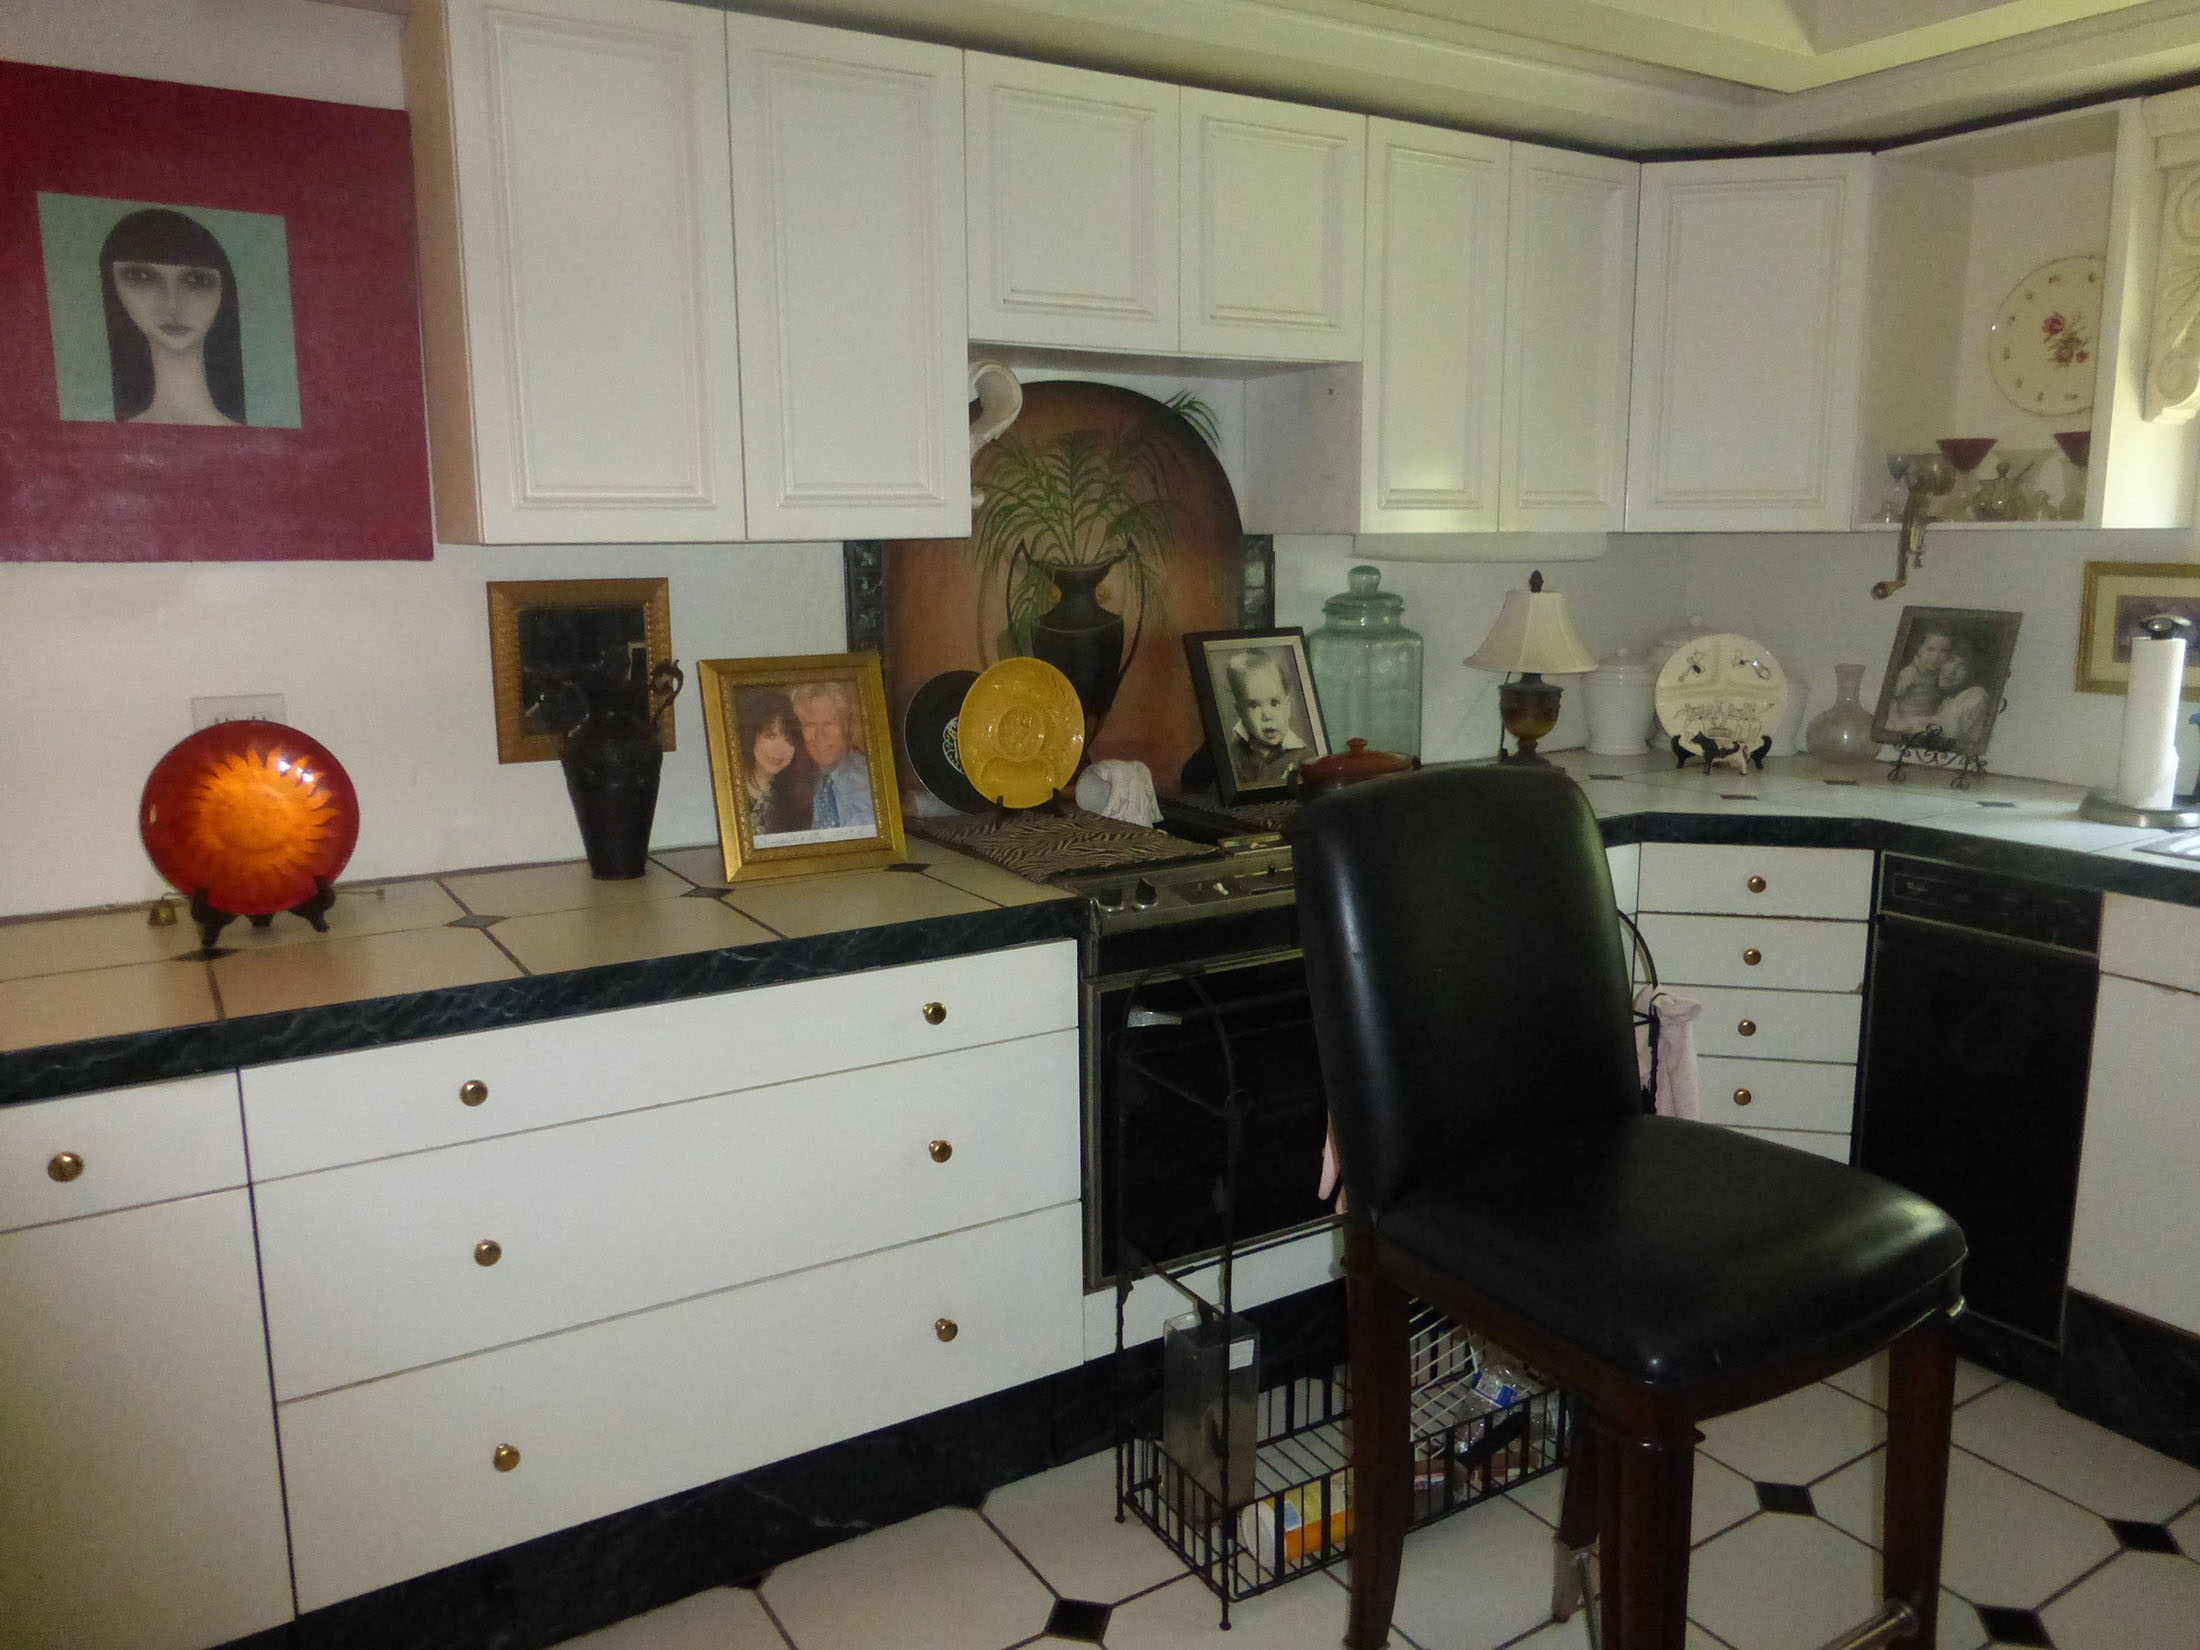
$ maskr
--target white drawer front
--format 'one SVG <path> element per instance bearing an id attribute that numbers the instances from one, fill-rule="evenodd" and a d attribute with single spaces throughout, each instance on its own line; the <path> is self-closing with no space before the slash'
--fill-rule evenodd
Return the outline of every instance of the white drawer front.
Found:
<path id="1" fill-rule="evenodd" d="M 244 1073 L 245 1114 L 256 1179 L 263 1180 L 374 1158 L 1076 1026 L 1075 944 L 1065 941 L 350 1053 L 251 1069 Z M 486 1084 L 486 1097 L 469 1106 L 460 1092 L 466 1083 Z M 930 1003 L 946 1010 L 936 1025 L 925 1017 Z"/>
<path id="2" fill-rule="evenodd" d="M 240 1186 L 247 1179 L 235 1073 L 221 1073 L 0 1108 L 0 1231 Z"/>
<path id="3" fill-rule="evenodd" d="M 1865 975 L 1868 923 L 1819 920 L 1650 913 L 1638 919 L 1663 983 L 1685 990 L 1689 985 L 1726 985 L 1762 989 L 1860 991 Z"/>
<path id="4" fill-rule="evenodd" d="M 285 1399 L 1077 1198 L 1079 1173 L 1076 1033 L 1063 1032 L 286 1179 L 257 1190 L 276 1394 Z M 484 1240 L 501 1250 L 487 1266 L 476 1258 Z"/>
<path id="5" fill-rule="evenodd" d="M 1698 1055 L 1854 1064 L 1858 1053 L 1861 995 L 1811 992 L 1763 991 L 1720 987 L 1697 987 L 1684 993 L 1704 1003 L 1703 1013 L 1696 1023 Z"/>
<path id="6" fill-rule="evenodd" d="M 1699 1079 L 1703 1118 L 1708 1121 L 1754 1129 L 1787 1129 L 1837 1133 L 1845 1139 L 1853 1127 L 1855 1076 L 1853 1065 L 1799 1061 L 1716 1057 L 1699 1059 Z"/>
<path id="7" fill-rule="evenodd" d="M 1782 1130 L 1745 1129 L 1740 1131 L 1774 1143 L 1815 1154 L 1839 1162 L 1848 1163 L 1851 1156 L 1849 1135 Z"/>
<path id="8" fill-rule="evenodd" d="M 1080 1212 L 1071 1204 L 281 1406 L 279 1413 L 300 1605 L 306 1610 L 528 1538 L 1069 1367 L 1080 1359 Z M 493 1453 L 503 1444 L 520 1451 L 515 1469 L 497 1471 Z M 945 1343 L 934 1327 L 944 1317 L 960 1331 Z"/>
<path id="9" fill-rule="evenodd" d="M 1661 843 L 1642 844 L 1639 896 L 1641 910 L 1861 919 L 1869 915 L 1873 855 L 1869 850 Z"/>
<path id="10" fill-rule="evenodd" d="M 2200 992 L 2200 909 L 2158 901 L 2111 894 L 2104 899 L 2099 952 L 2100 969 L 2108 973 L 2175 987 L 2188 992 Z"/>

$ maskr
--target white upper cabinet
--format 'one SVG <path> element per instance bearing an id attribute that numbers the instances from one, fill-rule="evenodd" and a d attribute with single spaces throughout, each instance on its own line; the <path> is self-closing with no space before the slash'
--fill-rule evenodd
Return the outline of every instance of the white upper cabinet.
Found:
<path id="1" fill-rule="evenodd" d="M 419 0 L 405 28 L 423 275 L 423 319 L 438 537 L 461 543 L 709 541 L 742 538 L 744 522 L 722 13 L 661 0 Z"/>
<path id="2" fill-rule="evenodd" d="M 1497 527 L 1509 176 L 1507 142 L 1468 134 L 1372 118 L 1368 134 L 1365 331 L 1363 360 L 1359 531 L 1464 532 Z"/>
<path id="3" fill-rule="evenodd" d="M 1366 116 L 1186 87 L 1180 94 L 1182 205 L 1180 349 L 1189 356 L 1351 362 L 1360 358 Z"/>
<path id="4" fill-rule="evenodd" d="M 962 146 L 962 56 L 950 48 L 735 14 L 726 20 L 732 104 L 734 232 L 741 295 L 740 348 L 750 538 L 808 540 L 850 537 L 961 537 L 970 531 Z"/>
<path id="5" fill-rule="evenodd" d="M 1173 85 L 971 52 L 964 59 L 970 337 L 974 340 L 1170 354 L 1178 348 L 1179 94 Z"/>
<path id="6" fill-rule="evenodd" d="M 1508 530 L 1619 531 L 1624 519 L 1640 165 L 1522 143 L 1511 148 L 1499 525 Z"/>
<path id="7" fill-rule="evenodd" d="M 1868 242 L 1869 156 L 1859 154 L 1651 164 L 1643 167 L 1626 524 L 1632 530 L 1825 530 L 1850 525 Z"/>

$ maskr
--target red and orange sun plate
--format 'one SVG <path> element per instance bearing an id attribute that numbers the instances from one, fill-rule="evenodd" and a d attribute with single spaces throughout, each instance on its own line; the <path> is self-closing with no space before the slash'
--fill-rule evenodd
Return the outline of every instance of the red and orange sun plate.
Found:
<path id="1" fill-rule="evenodd" d="M 218 723 L 194 733 L 170 749 L 149 774 L 140 803 L 141 838 L 156 869 L 171 885 L 186 894 L 204 888 L 209 906 L 237 916 L 283 912 L 317 894 L 317 877 L 333 882 L 355 848 L 359 826 L 357 795 L 342 765 L 322 745 L 296 729 L 272 722 L 241 720 Z"/>

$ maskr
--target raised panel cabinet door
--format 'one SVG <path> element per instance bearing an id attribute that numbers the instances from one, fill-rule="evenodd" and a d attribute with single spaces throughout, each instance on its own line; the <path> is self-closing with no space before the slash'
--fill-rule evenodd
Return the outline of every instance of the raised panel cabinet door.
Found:
<path id="1" fill-rule="evenodd" d="M 965 536 L 970 528 L 961 53 L 949 48 L 737 14 L 727 19 L 745 448 L 751 537 L 783 540 Z"/>
<path id="2" fill-rule="evenodd" d="M 1181 348 L 1184 354 L 1282 360 L 1354 361 L 1361 355 L 1366 116 L 1185 87 L 1180 93 L 1182 250 Z"/>
<path id="3" fill-rule="evenodd" d="M 1640 165 L 1630 162 L 1516 142 L 1511 153 L 1499 527 L 1506 530 L 1618 532 L 1624 525 Z"/>
<path id="4" fill-rule="evenodd" d="M 294 1612 L 248 1193 L 242 1188 L 19 1231 L 0 1238 L 0 1645 L 7 1650 L 198 1650 L 283 1624 Z"/>
<path id="5" fill-rule="evenodd" d="M 1369 122 L 1360 528 L 1372 532 L 1465 532 L 1496 528 L 1507 234 L 1508 146 L 1504 141 L 1373 118 Z"/>
<path id="6" fill-rule="evenodd" d="M 971 52 L 964 59 L 965 149 L 970 337 L 974 340 L 1173 353 L 1178 346 L 1178 90 L 1169 84 Z"/>
<path id="7" fill-rule="evenodd" d="M 1838 530 L 1850 525 L 1860 386 L 1869 156 L 1838 155 L 1651 164 L 1643 167 L 1626 524 L 1630 530 Z"/>
<path id="8" fill-rule="evenodd" d="M 415 9 L 405 28 L 424 272 L 424 321 L 438 533 L 447 540 L 491 543 L 725 541 L 745 537 L 723 14 L 666 0 L 434 0 Z"/>

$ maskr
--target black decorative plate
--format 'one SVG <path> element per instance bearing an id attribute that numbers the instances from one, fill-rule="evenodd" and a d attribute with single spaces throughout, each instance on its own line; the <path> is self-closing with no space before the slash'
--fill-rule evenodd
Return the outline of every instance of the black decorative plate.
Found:
<path id="1" fill-rule="evenodd" d="M 960 669 L 939 674 L 922 684 L 912 697 L 904 718 L 904 747 L 920 780 L 935 797 L 961 812 L 979 813 L 991 806 L 962 772 L 956 728 L 965 696 L 979 673 Z"/>

